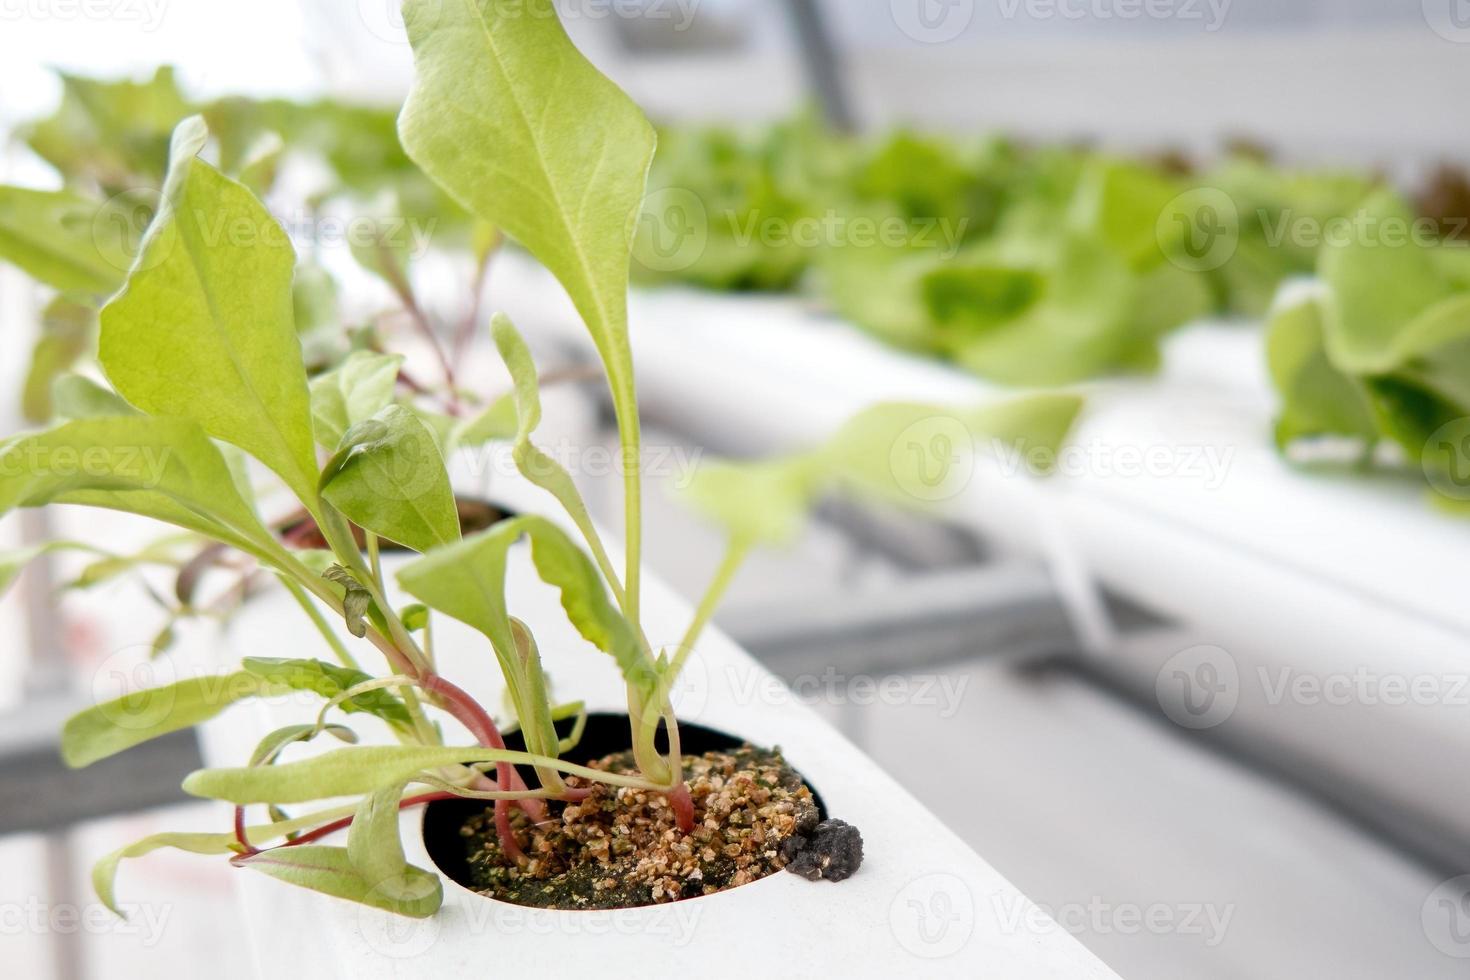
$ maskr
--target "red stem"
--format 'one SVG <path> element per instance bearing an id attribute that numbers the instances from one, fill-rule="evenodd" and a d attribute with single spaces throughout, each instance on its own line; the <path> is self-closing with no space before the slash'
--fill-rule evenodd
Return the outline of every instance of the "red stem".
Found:
<path id="1" fill-rule="evenodd" d="M 693 831 L 695 827 L 695 817 L 693 801 L 687 783 L 681 781 L 676 787 L 668 792 L 667 796 L 674 810 L 677 826 L 680 831 L 687 834 Z"/>
<path id="2" fill-rule="evenodd" d="M 506 749 L 505 742 L 493 720 L 469 694 L 440 676 L 432 673 L 422 678 L 425 689 L 442 698 L 446 706 L 482 745 L 499 750 Z M 496 824 L 502 850 L 511 858 L 518 861 L 524 856 L 511 828 L 509 816 L 510 800 L 496 800 L 495 805 Z M 501 761 L 496 764 L 498 784 L 513 791 L 522 791 L 528 789 L 519 774 L 509 762 Z M 546 808 L 541 800 L 526 799 L 517 802 L 534 822 L 546 820 Z"/>
<path id="3" fill-rule="evenodd" d="M 237 841 L 244 850 L 244 856 L 250 856 L 259 853 L 259 849 L 254 847 L 249 841 L 245 826 L 245 806 L 236 806 L 234 816 L 234 833 Z"/>

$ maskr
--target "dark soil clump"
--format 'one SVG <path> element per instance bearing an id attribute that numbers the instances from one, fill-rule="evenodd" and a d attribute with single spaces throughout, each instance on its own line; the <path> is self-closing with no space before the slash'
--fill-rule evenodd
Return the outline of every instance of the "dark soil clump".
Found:
<path id="1" fill-rule="evenodd" d="M 673 810 L 663 794 L 568 778 L 568 786 L 593 789 L 583 802 L 550 805 L 552 819 L 535 828 L 518 810 L 512 818 L 529 863 L 523 869 L 506 860 L 496 839 L 492 809 L 471 818 L 462 829 L 473 888 L 495 899 L 527 906 L 562 909 L 617 909 L 665 903 L 711 894 L 758 880 L 782 869 L 794 853 L 785 842 L 806 839 L 818 829 L 819 810 L 810 790 L 779 753 L 747 746 L 684 759 L 684 769 L 695 807 L 696 827 L 688 836 L 677 830 Z M 618 753 L 591 763 L 591 767 L 618 773 L 636 772 L 630 753 Z"/>

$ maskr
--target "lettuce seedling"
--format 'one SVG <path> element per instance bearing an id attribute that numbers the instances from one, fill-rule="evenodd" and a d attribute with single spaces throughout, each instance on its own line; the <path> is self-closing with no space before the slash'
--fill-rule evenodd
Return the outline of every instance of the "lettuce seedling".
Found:
<path id="1" fill-rule="evenodd" d="M 509 319 L 494 317 L 491 336 L 514 381 L 514 393 L 476 417 L 442 417 L 401 396 L 402 359 L 365 349 L 309 379 L 300 327 L 300 269 L 292 244 L 251 187 L 201 158 L 211 133 L 204 116 L 187 117 L 172 133 L 162 197 L 126 279 L 99 313 L 98 363 L 111 387 L 75 378 L 57 390 L 69 422 L 0 442 L 0 511 L 63 502 L 148 516 L 249 557 L 280 580 L 320 632 L 331 659 L 249 657 L 228 674 L 187 679 L 85 710 L 66 723 L 61 747 L 68 764 L 81 767 L 212 718 L 240 701 L 294 691 L 321 699 L 316 719 L 267 733 L 244 766 L 196 771 L 183 782 L 188 793 L 234 804 L 234 827 L 216 833 L 155 835 L 104 858 L 93 871 L 97 894 L 112 909 L 118 863 L 164 847 L 220 856 L 289 883 L 410 916 L 432 915 L 443 899 L 438 875 L 408 865 L 399 835 L 400 809 L 454 796 L 492 801 L 501 850 L 521 858 L 511 808 L 542 819 L 546 800 L 577 801 L 590 791 L 568 785 L 567 776 L 667 795 L 682 830 L 695 822 L 669 693 L 746 551 L 782 536 L 817 495 L 835 482 L 852 482 L 902 500 L 909 479 L 893 448 L 938 411 L 926 406 L 885 406 L 855 420 L 822 449 L 747 470 L 715 470 L 695 494 L 731 531 L 731 550 L 677 650 L 654 650 L 640 621 L 641 516 L 640 429 L 626 317 L 632 235 L 654 149 L 654 132 L 635 104 L 572 47 L 549 0 L 408 0 L 403 10 L 416 61 L 416 83 L 398 121 L 405 154 L 483 226 L 502 230 L 535 255 L 566 287 L 600 354 L 619 424 L 626 477 L 626 565 L 617 568 L 568 472 L 532 441 L 542 418 L 535 362 Z M 562 738 L 554 723 L 586 714 L 583 705 L 554 703 L 531 626 L 515 617 L 506 596 L 512 550 L 525 541 L 534 573 L 554 590 L 577 633 L 609 658 L 627 683 L 634 775 L 595 770 L 563 761 L 577 737 Z M 518 516 L 464 536 L 443 454 L 456 443 L 510 437 L 516 467 L 563 506 L 571 529 L 537 515 Z M 439 672 L 432 643 L 434 615 L 451 616 L 483 634 L 496 658 L 526 751 L 507 750 L 502 727 L 475 697 Z M 1078 410 L 1076 398 L 1048 396 L 955 419 L 966 434 L 1055 448 Z M 114 286 L 79 248 L 28 249 L 0 239 L 4 252 L 56 287 L 106 295 Z M 324 550 L 302 550 L 262 515 L 252 477 L 257 466 L 271 472 L 327 544 Z M 380 552 L 385 540 L 420 554 L 397 570 L 396 584 L 418 604 L 395 607 Z M 376 718 L 398 744 L 365 745 L 335 716 Z M 88 545 L 59 541 L 0 560 L 0 585 L 41 552 Z M 331 619 L 380 655 L 386 670 L 366 671 Z M 283 761 L 292 747 L 327 736 L 347 744 L 307 759 Z M 448 716 L 471 735 L 472 745 L 448 744 L 436 716 Z M 21 208 L 73 208 L 69 199 L 12 197 Z M 345 848 L 321 842 L 346 828 Z M 249 808 L 264 809 L 265 822 L 249 822 Z M 281 807 L 317 806 L 289 817 Z"/>

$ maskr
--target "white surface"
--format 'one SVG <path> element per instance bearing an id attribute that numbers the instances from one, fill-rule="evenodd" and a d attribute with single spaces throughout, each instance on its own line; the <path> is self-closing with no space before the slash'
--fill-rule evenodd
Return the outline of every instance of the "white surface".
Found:
<path id="1" fill-rule="evenodd" d="M 838 886 L 779 875 L 723 895 L 617 914 L 536 912 L 496 903 L 447 882 L 445 907 L 437 918 L 414 924 L 292 889 L 260 876 L 240 879 L 261 975 L 405 978 L 456 975 L 479 969 L 507 972 L 547 965 L 553 957 L 559 973 L 634 976 L 679 964 L 703 977 L 747 977 L 753 967 L 733 949 L 771 957 L 793 975 L 1006 977 L 1016 980 L 1113 977 L 1104 965 L 1032 907 L 1011 885 L 809 708 L 791 704 L 765 671 L 716 631 L 702 642 L 675 703 L 680 717 L 782 747 L 823 797 L 831 811 L 862 829 L 867 857 L 860 874 Z M 604 711 L 623 703 L 622 685 L 611 662 L 582 642 L 565 622 L 553 592 L 539 585 L 522 553 L 510 585 L 510 607 L 536 629 L 551 677 Z M 227 657 L 267 649 L 315 649 L 313 634 L 286 598 L 276 594 L 244 613 L 229 634 Z M 273 703 L 232 714 L 206 727 L 206 756 L 212 764 L 238 764 L 260 736 L 289 717 L 298 720 L 310 713 L 309 705 Z M 497 705 L 500 683 L 485 640 L 446 620 L 435 640 L 443 670 L 489 705 Z M 687 605 L 656 581 L 646 582 L 644 622 L 654 643 L 675 642 L 688 616 Z M 418 813 L 403 817 L 409 860 L 430 867 L 417 833 Z M 315 925 L 314 942 L 280 941 L 308 920 Z"/>

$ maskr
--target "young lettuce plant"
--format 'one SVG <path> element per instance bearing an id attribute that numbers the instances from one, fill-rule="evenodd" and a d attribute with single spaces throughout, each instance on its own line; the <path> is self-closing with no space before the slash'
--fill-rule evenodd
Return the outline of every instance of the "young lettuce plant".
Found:
<path id="1" fill-rule="evenodd" d="M 1330 242 L 1322 249 L 1315 286 L 1281 296 L 1268 324 L 1267 348 L 1270 368 L 1282 401 L 1275 437 L 1282 451 L 1301 441 L 1324 437 L 1351 440 L 1367 462 L 1380 443 L 1395 445 L 1409 462 L 1421 466 L 1440 504 L 1457 511 L 1464 509 L 1464 468 L 1468 458 L 1462 421 L 1470 414 L 1470 373 L 1470 253 L 1454 243 L 1424 243 L 1409 238 L 1395 245 L 1366 238 Z M 1415 215 L 1394 192 L 1382 191 L 1365 201 L 1355 228 L 1414 228 Z"/>
<path id="2" fill-rule="evenodd" d="M 625 319 L 630 230 L 653 149 L 652 130 L 634 105 L 574 50 L 548 3 L 528 17 L 518 4 L 458 5 L 444 18 L 413 2 L 406 9 L 420 76 L 402 118 L 402 142 L 431 178 L 539 256 L 565 282 L 602 350 L 628 456 L 628 566 L 620 580 L 567 473 L 530 443 L 540 413 L 534 364 L 510 323 L 497 319 L 494 338 L 515 377 L 516 462 L 563 503 L 596 557 L 590 559 L 556 523 L 520 517 L 463 539 L 440 445 L 466 433 L 432 429 L 422 412 L 393 400 L 399 359 L 364 352 L 308 384 L 293 306 L 294 252 L 282 229 L 248 187 L 198 158 L 210 135 L 201 117 L 189 117 L 173 133 L 161 203 L 120 291 L 101 309 L 98 363 L 109 382 L 71 422 L 0 443 L 0 510 L 65 502 L 137 513 L 180 527 L 246 554 L 277 575 L 320 629 L 337 662 L 249 658 L 231 675 L 185 680 L 145 695 L 163 709 L 141 721 L 122 699 L 84 711 L 65 726 L 62 751 L 71 765 L 87 765 L 158 736 L 204 722 L 239 700 L 296 689 L 325 699 L 316 721 L 268 734 L 244 768 L 195 772 L 184 783 L 189 792 L 236 805 L 231 832 L 151 837 L 100 862 L 93 881 L 109 906 L 117 863 L 163 846 L 231 855 L 234 862 L 299 885 L 410 915 L 430 914 L 442 899 L 437 877 L 405 864 L 396 815 L 401 807 L 449 795 L 495 800 L 497 832 L 506 855 L 520 855 L 509 818 L 512 802 L 539 819 L 547 797 L 573 801 L 588 792 L 567 787 L 565 774 L 669 793 L 682 827 L 694 821 L 668 700 L 667 660 L 655 657 L 638 627 L 639 436 Z M 605 775 L 560 760 L 570 747 L 553 726 L 577 708 L 551 704 L 534 637 L 507 609 L 504 590 L 509 551 L 525 537 L 538 575 L 559 590 L 570 619 L 587 641 L 613 656 L 627 679 L 639 776 Z M 431 609 L 454 616 L 483 631 L 497 656 L 528 752 L 509 752 L 492 717 L 475 699 L 436 671 L 427 625 Z M 271 471 L 298 502 L 330 546 L 326 552 L 294 551 L 262 519 L 250 481 L 250 459 Z M 286 747 L 328 734 L 355 742 L 352 731 L 328 721 L 332 711 L 376 715 L 401 744 L 344 748 L 300 762 L 277 764 Z M 400 585 L 424 605 L 394 610 L 380 557 L 383 539 L 425 555 L 401 571 Z M 323 606 L 379 651 L 389 668 L 383 676 L 368 675 L 328 623 Z M 449 713 L 479 744 L 446 748 L 429 712 Z M 287 818 L 278 808 L 344 796 L 360 796 L 358 804 Z M 116 284 L 82 267 L 61 285 L 107 295 Z M 87 546 L 58 542 L 6 559 L 5 576 L 44 550 Z M 495 429 L 507 414 L 497 406 L 469 426 Z M 270 822 L 248 825 L 246 807 L 269 806 Z M 350 825 L 346 849 L 316 842 Z M 673 743 L 667 757 L 654 747 L 660 721 Z M 528 787 L 514 766 L 533 767 L 539 785 Z"/>
<path id="3" fill-rule="evenodd" d="M 0 511 L 60 503 L 106 508 L 151 517 L 236 550 L 277 576 L 320 632 L 333 660 L 246 658 L 232 674 L 193 678 L 88 709 L 67 722 L 63 754 L 74 767 L 88 765 L 156 737 L 200 724 L 241 700 L 299 691 L 323 699 L 317 718 L 266 734 L 244 767 L 195 771 L 183 783 L 191 794 L 234 804 L 233 828 L 217 832 L 151 836 L 98 862 L 93 885 L 110 908 L 118 863 L 164 846 L 217 855 L 296 885 L 414 917 L 432 914 L 443 900 L 438 876 L 407 864 L 399 834 L 400 809 L 451 796 L 493 801 L 500 847 L 518 859 L 512 807 L 540 820 L 547 800 L 577 801 L 589 792 L 567 784 L 568 776 L 667 795 L 682 829 L 694 823 L 669 693 L 741 557 L 755 544 L 775 539 L 831 481 L 853 481 L 901 497 L 906 478 L 890 449 L 934 409 L 895 405 L 863 415 L 820 451 L 724 477 L 726 489 L 705 498 L 732 529 L 732 550 L 676 651 L 654 651 L 639 618 L 640 438 L 625 308 L 632 233 L 653 148 L 653 131 L 634 104 L 575 51 L 547 0 L 408 1 L 404 12 L 417 63 L 417 82 L 399 120 L 403 148 L 421 168 L 478 219 L 516 238 L 561 280 L 597 342 L 616 408 L 626 468 L 627 562 L 620 576 L 568 472 L 532 442 L 541 414 L 535 364 L 524 341 L 504 316 L 493 319 L 492 337 L 515 382 L 512 400 L 467 423 L 476 439 L 513 421 L 513 456 L 521 473 L 560 502 L 586 550 L 559 523 L 527 514 L 463 536 L 443 454 L 466 426 L 443 427 L 419 407 L 395 400 L 398 358 L 363 352 L 309 383 L 293 307 L 294 251 L 280 226 L 249 188 L 199 158 L 210 136 L 202 117 L 187 118 L 173 132 L 163 198 L 122 288 L 101 310 L 98 361 L 110 384 L 71 399 L 71 422 L 0 442 Z M 636 774 L 610 773 L 564 762 L 577 737 L 562 738 L 554 724 L 585 709 L 552 703 L 533 632 L 510 611 L 505 594 L 512 548 L 526 540 L 534 574 L 557 590 L 568 619 L 586 641 L 612 658 L 626 682 Z M 481 631 L 497 659 L 527 751 L 510 751 L 491 713 L 436 669 L 430 621 L 438 612 Z M 987 411 L 958 423 L 1000 439 L 1055 445 L 1075 415 L 1076 400 L 1059 395 Z M 322 533 L 324 551 L 292 549 L 263 517 L 250 478 L 258 466 L 269 470 Z M 280 761 L 291 747 L 328 735 L 352 744 L 358 737 L 333 714 L 379 720 L 398 744 L 342 747 L 297 761 Z M 394 607 L 380 552 L 385 540 L 421 554 L 398 570 L 397 585 L 419 604 Z M 370 674 L 330 621 L 375 648 L 386 669 Z M 47 550 L 92 546 L 55 541 L 0 562 L 0 585 L 25 561 Z M 447 745 L 434 713 L 446 714 L 468 732 L 474 744 Z M 749 515 L 732 503 L 750 480 L 771 491 Z M 346 848 L 320 843 L 345 827 Z M 267 822 L 248 822 L 250 807 L 266 808 Z M 319 806 L 293 816 L 281 807 Z"/>

